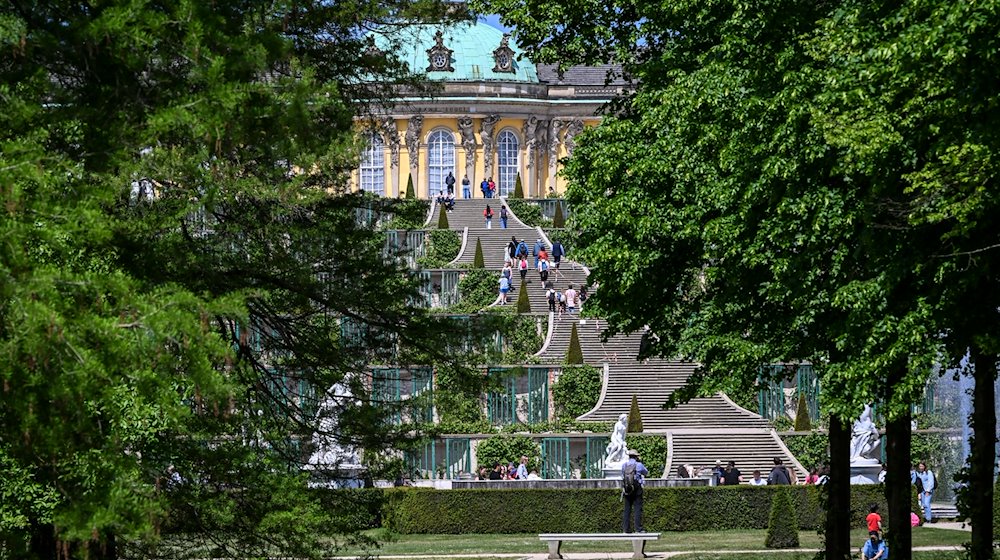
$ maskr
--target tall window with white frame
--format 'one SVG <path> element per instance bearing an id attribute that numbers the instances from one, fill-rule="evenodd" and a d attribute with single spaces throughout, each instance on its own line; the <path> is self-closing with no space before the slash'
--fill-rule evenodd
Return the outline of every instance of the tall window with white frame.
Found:
<path id="1" fill-rule="evenodd" d="M 499 135 L 497 144 L 498 162 L 498 194 L 502 196 L 510 196 L 514 190 L 518 169 L 518 163 L 519 141 L 515 133 L 510 130 L 504 130 Z"/>
<path id="2" fill-rule="evenodd" d="M 455 172 L 455 143 L 454 134 L 448 130 L 435 130 L 430 135 L 428 141 L 428 193 L 431 198 L 446 189 L 445 180 L 449 172 Z"/>
<path id="3" fill-rule="evenodd" d="M 362 155 L 359 176 L 361 190 L 383 196 L 385 195 L 384 142 L 379 134 L 373 133 L 368 136 L 369 142 Z"/>

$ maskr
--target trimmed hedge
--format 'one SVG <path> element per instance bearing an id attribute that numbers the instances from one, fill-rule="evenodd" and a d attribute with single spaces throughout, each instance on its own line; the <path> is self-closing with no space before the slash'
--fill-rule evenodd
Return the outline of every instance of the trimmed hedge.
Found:
<path id="1" fill-rule="evenodd" d="M 575 533 L 616 532 L 620 530 L 622 506 L 619 489 L 577 489 L 441 490 L 409 488 L 387 490 L 382 525 L 402 534 L 496 534 L 558 532 Z M 649 531 L 695 531 L 767 528 L 772 500 L 778 490 L 786 489 L 793 500 L 799 530 L 814 530 L 821 526 L 823 519 L 818 486 L 780 487 L 740 487 L 647 488 L 644 493 L 644 526 Z M 878 503 L 883 510 L 887 508 L 881 485 L 852 486 L 851 526 L 862 526 L 870 504 Z"/>
<path id="2" fill-rule="evenodd" d="M 796 515 L 795 510 L 788 487 L 781 487 L 773 497 L 768 527 L 765 542 L 765 547 L 774 549 L 795 548 L 799 547 L 799 536 L 796 524 Z"/>

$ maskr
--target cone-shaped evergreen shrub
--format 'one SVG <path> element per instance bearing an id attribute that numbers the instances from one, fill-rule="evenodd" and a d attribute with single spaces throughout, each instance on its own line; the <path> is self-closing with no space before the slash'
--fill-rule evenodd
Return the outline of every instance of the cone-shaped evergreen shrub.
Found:
<path id="1" fill-rule="evenodd" d="M 798 518 L 788 489 L 782 487 L 774 495 L 771 508 L 769 522 L 765 544 L 766 548 L 795 548 L 799 547 L 798 524 Z"/>
<path id="2" fill-rule="evenodd" d="M 483 252 L 480 239 L 477 236 L 476 246 L 474 255 L 473 268 L 477 268 L 480 269 L 485 268 Z"/>
<path id="3" fill-rule="evenodd" d="M 566 364 L 575 365 L 583 364 L 584 362 L 582 351 L 580 344 L 576 323 L 574 322 L 572 327 L 569 344 L 566 357 Z"/>
<path id="4" fill-rule="evenodd" d="M 531 313 L 531 309 L 528 294 L 528 288 L 523 284 L 518 287 L 518 298 L 516 303 L 517 307 L 517 313 L 522 314 Z"/>
<path id="5" fill-rule="evenodd" d="M 811 431 L 811 423 L 805 394 L 800 392 L 798 401 L 794 426 L 795 431 Z"/>
<path id="6" fill-rule="evenodd" d="M 565 220 L 564 215 L 562 210 L 562 206 L 561 202 L 557 202 L 553 218 L 552 227 L 555 228 L 561 228 L 565 227 Z"/>
<path id="7" fill-rule="evenodd" d="M 439 206 L 439 212 L 438 229 L 449 229 L 450 227 L 448 219 L 447 214 L 446 208 L 443 206 Z"/>
<path id="8" fill-rule="evenodd" d="M 413 182 L 413 178 L 411 173 L 408 177 L 406 188 L 405 198 L 412 199 L 416 197 Z"/>
<path id="9" fill-rule="evenodd" d="M 524 199 L 523 189 L 520 174 L 518 173 L 516 177 L 515 186 L 512 196 L 512 198 L 520 199 Z"/>
<path id="10" fill-rule="evenodd" d="M 632 400 L 628 420 L 627 433 L 639 433 L 643 432 L 643 426 L 639 407 L 636 395 L 634 393 Z"/>

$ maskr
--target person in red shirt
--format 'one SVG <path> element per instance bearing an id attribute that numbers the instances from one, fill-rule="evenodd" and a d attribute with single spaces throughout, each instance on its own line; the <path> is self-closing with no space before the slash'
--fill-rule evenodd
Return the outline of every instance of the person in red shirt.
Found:
<path id="1" fill-rule="evenodd" d="M 882 519 L 878 511 L 878 504 L 871 504 L 870 511 L 866 518 L 867 528 L 870 533 L 876 531 L 881 533 L 882 527 Z"/>

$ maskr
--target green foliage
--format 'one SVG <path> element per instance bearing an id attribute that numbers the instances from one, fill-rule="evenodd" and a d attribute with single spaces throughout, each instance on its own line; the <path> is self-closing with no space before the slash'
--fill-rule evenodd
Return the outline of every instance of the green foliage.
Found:
<path id="1" fill-rule="evenodd" d="M 447 215 L 447 211 L 444 207 L 439 205 L 438 229 L 445 230 L 449 229 L 450 227 Z"/>
<path id="2" fill-rule="evenodd" d="M 599 399 L 603 382 L 603 374 L 601 370 L 587 365 L 563 367 L 556 382 L 552 387 L 552 395 L 556 419 L 574 419 L 593 409 Z"/>
<path id="3" fill-rule="evenodd" d="M 571 333 L 565 361 L 566 365 L 580 365 L 584 364 L 584 359 L 579 339 L 576 321 L 572 325 Z"/>
<path id="4" fill-rule="evenodd" d="M 512 198 L 519 199 L 524 199 L 524 196 L 522 183 L 520 174 L 519 172 L 516 176 L 515 186 L 513 191 Z"/>
<path id="5" fill-rule="evenodd" d="M 807 402 L 804 393 L 800 393 L 799 395 L 794 426 L 795 431 L 802 432 L 807 432 L 812 430 Z"/>
<path id="6" fill-rule="evenodd" d="M 522 284 L 518 289 L 518 297 L 516 303 L 517 314 L 531 314 L 531 308 L 528 293 L 528 287 Z"/>
<path id="7" fill-rule="evenodd" d="M 460 533 L 507 534 L 554 532 L 577 533 L 620 532 L 621 521 L 620 488 L 609 489 L 528 489 L 450 490 L 413 489 L 396 490 L 404 496 L 392 498 L 392 510 L 385 518 L 393 523 L 389 528 L 402 534 L 456 534 Z M 644 526 L 649 531 L 714 531 L 736 529 L 767 529 L 772 499 L 782 487 L 753 487 L 741 485 L 732 487 L 646 488 L 644 492 Z M 793 517 L 801 530 L 815 530 L 821 525 L 825 516 L 820 505 L 819 488 L 812 486 L 783 487 L 794 502 Z M 881 486 L 853 486 L 850 513 L 840 512 L 853 527 L 862 526 L 871 503 L 878 503 L 883 511 L 886 505 Z"/>
<path id="8" fill-rule="evenodd" d="M 498 357 L 496 363 L 518 364 L 527 362 L 530 356 L 539 350 L 543 341 L 544 335 L 540 330 L 540 325 L 537 318 L 532 316 L 520 316 L 512 315 L 507 318 L 501 319 L 496 322 L 497 327 L 503 335 L 504 343 L 502 356 Z"/>
<path id="9" fill-rule="evenodd" d="M 405 197 L 407 199 L 415 199 L 416 197 L 412 174 L 409 173 L 406 186 Z"/>
<path id="10" fill-rule="evenodd" d="M 829 439 L 826 433 L 820 432 L 813 432 L 806 435 L 788 435 L 782 436 L 782 440 L 794 457 L 804 466 L 808 469 L 830 463 L 828 453 L 829 443 Z"/>
<path id="11" fill-rule="evenodd" d="M 458 303 L 448 308 L 448 313 L 461 314 L 468 314 L 477 312 L 490 305 L 497 298 L 497 277 L 495 273 L 484 268 L 470 268 L 461 273 L 458 287 L 460 298 Z"/>
<path id="12" fill-rule="evenodd" d="M 540 468 L 541 460 L 541 449 L 539 444 L 528 436 L 500 434 L 481 441 L 477 444 L 475 452 L 479 466 L 486 466 L 490 467 L 497 463 L 504 465 L 511 463 L 518 464 L 522 456 L 528 456 L 528 470 L 536 470 Z"/>
<path id="13" fill-rule="evenodd" d="M 485 424 L 485 417 L 481 397 L 483 385 L 482 379 L 470 379 L 459 370 L 445 365 L 437 367 L 435 378 L 434 394 L 435 406 L 441 425 L 436 427 L 437 433 L 474 433 Z"/>
<path id="14" fill-rule="evenodd" d="M 777 490 L 772 501 L 765 544 L 766 548 L 795 548 L 799 547 L 798 520 L 792 498 L 790 489 L 782 487 Z"/>
<path id="15" fill-rule="evenodd" d="M 565 228 L 565 221 L 564 214 L 562 208 L 562 202 L 556 204 L 555 209 L 554 215 L 552 221 L 552 228 Z"/>
<path id="16" fill-rule="evenodd" d="M 642 433 L 643 429 L 641 414 L 638 403 L 637 396 L 634 394 L 632 398 L 628 420 L 627 433 L 633 433 L 635 434 Z"/>
<path id="17" fill-rule="evenodd" d="M 390 210 L 392 213 L 392 217 L 386 229 L 407 230 L 415 230 L 422 229 L 425 222 L 430 205 L 430 201 L 419 199 L 393 199 L 391 200 L 381 199 L 385 202 L 390 204 Z"/>
<path id="18" fill-rule="evenodd" d="M 507 205 L 509 209 L 521 222 L 530 227 L 542 226 L 546 225 L 542 213 L 541 207 L 537 204 L 531 201 L 519 198 L 508 198 Z"/>
<path id="19" fill-rule="evenodd" d="M 477 236 L 473 263 L 472 266 L 473 269 L 481 269 L 485 268 L 484 260 L 483 251 L 480 239 Z"/>
<path id="20" fill-rule="evenodd" d="M 650 472 L 653 478 L 661 476 L 666 464 L 668 448 L 666 437 L 661 434 L 648 434 L 644 435 L 640 434 L 631 433 L 626 435 L 626 444 L 629 449 L 634 449 L 639 452 L 640 459 Z"/>
<path id="21" fill-rule="evenodd" d="M 434 230 L 427 230 L 426 235 L 426 256 L 417 259 L 417 264 L 422 268 L 442 268 L 454 259 L 457 255 L 461 247 L 462 236 L 459 232 L 447 229 L 438 229 Z"/>
<path id="22" fill-rule="evenodd" d="M 0 67 L 0 191 L 4 215 L 0 223 L 0 555 L 6 558 L 111 558 L 126 551 L 132 557 L 329 557 L 340 535 L 364 528 L 337 504 L 327 508 L 309 488 L 300 464 L 317 424 L 318 396 L 338 382 L 349 385 L 358 401 L 342 403 L 336 433 L 373 452 L 413 436 L 411 430 L 386 422 L 357 375 L 371 360 L 407 359 L 451 334 L 442 321 L 407 304 L 419 295 L 417 281 L 395 261 L 381 257 L 386 235 L 374 223 L 406 213 L 393 201 L 344 192 L 346 171 L 357 168 L 361 144 L 355 119 L 411 81 L 403 67 L 385 55 L 364 54 L 366 30 L 389 10 L 397 17 L 450 17 L 441 2 L 362 4 L 313 3 L 304 11 L 269 3 L 106 2 L 86 7 L 60 0 L 22 7 L 0 6 L 0 43 L 8 53 Z M 160 528 L 185 526 L 166 550 L 158 549 Z M 339 337 L 343 313 L 354 319 L 356 338 Z"/>

